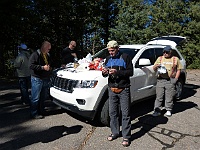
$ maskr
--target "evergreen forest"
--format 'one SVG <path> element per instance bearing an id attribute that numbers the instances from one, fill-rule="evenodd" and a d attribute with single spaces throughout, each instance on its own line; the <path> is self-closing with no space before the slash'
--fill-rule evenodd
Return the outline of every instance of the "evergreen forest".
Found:
<path id="1" fill-rule="evenodd" d="M 43 41 L 47 40 L 52 44 L 52 48 L 50 52 L 55 65 L 59 66 L 60 58 L 60 54 L 63 48 L 67 46 L 71 40 L 75 40 L 77 43 L 77 49 L 79 52 L 79 58 L 85 57 L 89 53 L 93 54 L 106 47 L 107 42 L 110 40 L 115 40 L 119 42 L 119 44 L 145 44 L 153 38 L 162 36 L 171 35 L 183 36 L 187 38 L 186 42 L 183 46 L 181 52 L 186 60 L 187 64 L 187 68 L 200 69 L 200 1 L 198 0 L 0 0 L 0 7 L 0 75 L 3 76 L 13 76 L 14 72 L 13 64 L 12 63 L 18 54 L 18 46 L 21 43 L 25 43 L 32 52 L 40 48 Z"/>

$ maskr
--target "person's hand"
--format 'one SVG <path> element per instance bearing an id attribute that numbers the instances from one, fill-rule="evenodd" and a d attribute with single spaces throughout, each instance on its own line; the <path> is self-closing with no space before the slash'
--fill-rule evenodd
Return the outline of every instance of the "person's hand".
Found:
<path id="1" fill-rule="evenodd" d="M 112 74 L 116 74 L 117 70 L 115 69 L 109 69 L 109 74 L 114 75 Z"/>
<path id="2" fill-rule="evenodd" d="M 50 65 L 46 65 L 42 67 L 44 68 L 43 69 L 47 71 L 51 70 L 50 69 Z"/>
<path id="3" fill-rule="evenodd" d="M 71 53 L 72 56 L 74 56 L 74 58 L 78 58 L 77 57 L 76 53 Z"/>
<path id="4" fill-rule="evenodd" d="M 155 64 L 153 67 L 154 70 L 157 70 L 160 66 L 160 64 Z"/>
<path id="5" fill-rule="evenodd" d="M 105 67 L 103 67 L 102 72 L 104 74 L 108 74 L 109 73 L 109 69 Z"/>
<path id="6" fill-rule="evenodd" d="M 66 68 L 66 64 L 62 64 L 61 66 L 62 68 Z"/>
<path id="7" fill-rule="evenodd" d="M 170 82 L 175 85 L 178 80 L 177 78 L 170 78 Z"/>

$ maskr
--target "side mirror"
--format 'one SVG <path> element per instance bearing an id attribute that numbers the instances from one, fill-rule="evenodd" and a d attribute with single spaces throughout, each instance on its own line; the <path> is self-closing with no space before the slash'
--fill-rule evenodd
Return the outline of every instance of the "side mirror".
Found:
<path id="1" fill-rule="evenodd" d="M 139 58 L 139 66 L 147 66 L 151 65 L 151 64 L 150 60 L 145 58 L 141 58 L 140 60 Z"/>

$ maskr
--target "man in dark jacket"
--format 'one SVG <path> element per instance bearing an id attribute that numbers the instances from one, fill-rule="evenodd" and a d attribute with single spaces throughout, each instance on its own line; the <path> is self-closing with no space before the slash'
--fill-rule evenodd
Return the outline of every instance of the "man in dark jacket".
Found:
<path id="1" fill-rule="evenodd" d="M 125 146 L 129 146 L 130 144 L 131 132 L 131 128 L 130 107 L 130 79 L 129 79 L 133 74 L 133 66 L 131 58 L 126 54 L 119 51 L 119 46 L 117 42 L 115 41 L 109 41 L 107 45 L 108 51 L 110 55 L 110 56 L 107 57 L 105 62 L 105 66 L 102 71 L 102 74 L 104 77 L 108 76 L 108 80 L 109 102 L 109 111 L 110 121 L 111 135 L 109 135 L 107 139 L 111 141 L 115 139 L 119 136 L 120 131 L 119 114 L 118 109 L 119 111 L 119 105 L 122 112 L 122 134 L 123 138 L 122 145 Z"/>
<path id="2" fill-rule="evenodd" d="M 44 102 L 46 99 L 48 95 L 50 77 L 51 73 L 51 62 L 49 52 L 51 48 L 51 44 L 47 41 L 45 41 L 44 43 L 43 41 L 41 48 L 34 52 L 30 57 L 29 62 L 29 66 L 31 70 L 31 86 L 32 84 L 31 91 L 31 118 L 36 119 L 40 119 L 44 118 L 43 113 L 44 115 Z"/>
<path id="3" fill-rule="evenodd" d="M 75 61 L 77 61 L 77 56 L 76 52 L 77 53 L 75 49 L 76 47 L 76 42 L 74 41 L 72 41 L 70 42 L 68 47 L 64 48 L 61 54 L 61 65 L 64 69 L 66 65 L 67 64 L 71 62 L 72 63 Z"/>

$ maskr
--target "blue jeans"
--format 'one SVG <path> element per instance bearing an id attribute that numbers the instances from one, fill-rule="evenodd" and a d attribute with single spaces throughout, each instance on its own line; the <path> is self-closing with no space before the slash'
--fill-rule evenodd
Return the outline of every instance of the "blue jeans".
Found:
<path id="1" fill-rule="evenodd" d="M 44 103 L 49 93 L 48 91 L 49 89 L 49 80 L 50 82 L 49 78 L 42 79 L 32 76 L 31 77 L 31 86 L 32 84 L 31 91 L 31 116 L 35 116 L 41 114 L 41 116 L 44 112 Z"/>
<path id="2" fill-rule="evenodd" d="M 28 90 L 30 86 L 30 76 L 26 77 L 18 77 L 19 84 L 21 95 L 21 99 L 22 103 L 24 103 L 29 104 L 30 102 Z"/>

